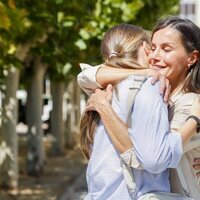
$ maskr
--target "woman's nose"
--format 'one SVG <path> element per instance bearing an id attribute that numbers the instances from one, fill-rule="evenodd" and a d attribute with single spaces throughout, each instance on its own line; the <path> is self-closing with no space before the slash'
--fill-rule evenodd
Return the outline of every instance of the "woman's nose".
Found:
<path id="1" fill-rule="evenodd" d="M 151 62 L 156 62 L 161 60 L 160 50 L 159 49 L 155 49 L 157 50 L 151 51 L 151 53 L 149 55 L 150 62 L 153 63 Z"/>

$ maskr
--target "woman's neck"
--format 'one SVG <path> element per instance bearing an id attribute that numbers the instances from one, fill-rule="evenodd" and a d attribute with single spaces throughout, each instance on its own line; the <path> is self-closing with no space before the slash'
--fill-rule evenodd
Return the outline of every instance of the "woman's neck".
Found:
<path id="1" fill-rule="evenodd" d="M 183 78 L 179 78 L 179 79 L 174 81 L 170 81 L 171 85 L 171 95 L 172 95 L 178 91 L 182 90 L 183 88 L 183 87 L 187 81 L 188 80 L 188 76 L 184 76 Z"/>

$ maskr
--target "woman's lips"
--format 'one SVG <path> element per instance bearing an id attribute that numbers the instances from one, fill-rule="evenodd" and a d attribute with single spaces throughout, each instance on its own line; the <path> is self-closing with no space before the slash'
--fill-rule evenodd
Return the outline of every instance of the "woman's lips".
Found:
<path id="1" fill-rule="evenodd" d="M 165 68 L 166 67 L 162 66 L 151 65 L 151 68 L 156 70 L 160 70 Z"/>

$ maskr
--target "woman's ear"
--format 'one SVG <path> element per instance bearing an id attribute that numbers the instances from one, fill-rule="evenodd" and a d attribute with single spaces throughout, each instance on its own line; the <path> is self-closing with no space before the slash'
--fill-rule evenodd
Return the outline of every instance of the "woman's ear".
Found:
<path id="1" fill-rule="evenodd" d="M 191 53 L 191 55 L 188 60 L 188 68 L 189 68 L 195 64 L 199 59 L 199 51 L 195 50 Z"/>
<path id="2" fill-rule="evenodd" d="M 145 41 L 143 41 L 144 50 L 147 56 L 149 55 L 150 51 L 150 45 Z"/>

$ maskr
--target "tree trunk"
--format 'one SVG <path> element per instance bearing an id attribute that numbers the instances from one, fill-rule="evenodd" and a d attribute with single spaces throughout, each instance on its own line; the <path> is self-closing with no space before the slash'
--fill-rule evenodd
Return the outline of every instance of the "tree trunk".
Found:
<path id="1" fill-rule="evenodd" d="M 77 100 L 76 96 L 78 96 L 77 94 L 77 90 L 76 79 L 74 78 L 69 82 L 68 86 L 68 90 L 69 96 L 67 100 L 67 113 L 66 130 L 66 146 L 71 148 L 72 147 L 74 146 L 75 142 L 75 135 L 77 132 L 79 128 L 79 120 L 80 114 L 81 113 L 77 112 L 78 108 L 77 104 Z M 79 103 L 78 105 L 80 105 L 80 100 Z"/>
<path id="2" fill-rule="evenodd" d="M 18 102 L 16 96 L 16 92 L 18 88 L 19 80 L 19 71 L 18 69 L 14 67 L 10 67 L 8 70 L 8 74 L 5 79 L 5 85 L 6 89 L 5 90 L 2 94 L 2 115 L 0 135 L 0 180 L 1 186 L 11 188 L 16 188 L 18 184 L 18 142 L 16 130 L 18 107 Z"/>
<path id="3" fill-rule="evenodd" d="M 43 91 L 43 83 L 44 75 L 46 70 L 46 66 L 42 65 L 39 58 L 34 59 L 33 67 L 33 74 L 31 80 L 30 86 L 27 91 L 27 112 L 28 134 L 28 147 L 27 166 L 27 170 L 29 175 L 37 176 L 41 174 L 43 171 L 43 167 L 45 156 L 45 154 L 42 139 L 43 141 L 42 119 L 41 121 L 42 111 L 43 101 L 42 97 Z"/>
<path id="4" fill-rule="evenodd" d="M 78 84 L 76 79 L 74 79 L 74 98 L 73 103 L 74 101 L 75 118 L 75 132 L 77 133 L 79 130 L 80 118 L 81 114 L 80 109 L 80 92 L 81 94 L 80 88 Z"/>
<path id="5" fill-rule="evenodd" d="M 59 155 L 63 153 L 64 153 L 65 140 L 64 139 L 64 130 L 63 111 L 63 102 L 64 86 L 64 82 L 60 82 L 52 81 L 51 83 L 52 99 L 53 103 L 53 107 L 51 115 L 51 133 L 53 137 L 52 147 L 51 152 L 53 155 Z"/>

